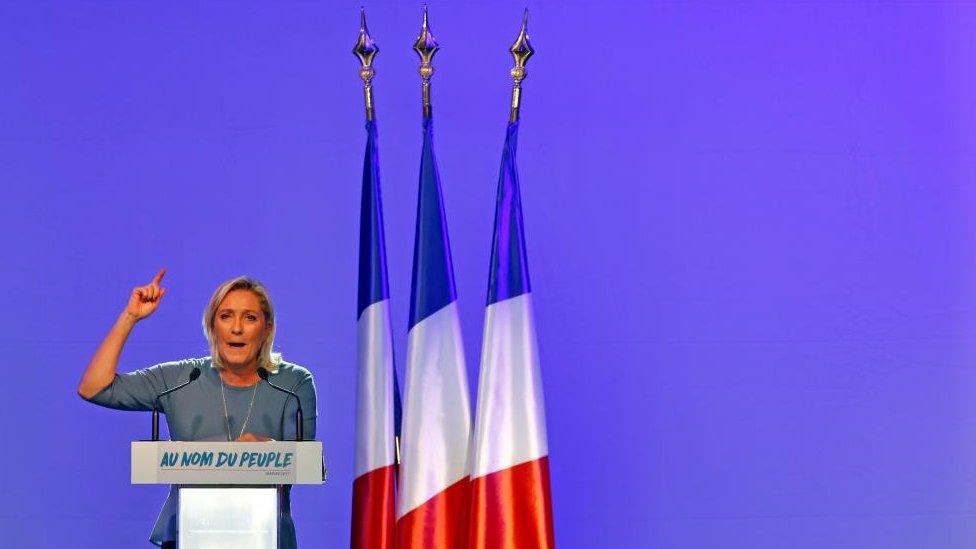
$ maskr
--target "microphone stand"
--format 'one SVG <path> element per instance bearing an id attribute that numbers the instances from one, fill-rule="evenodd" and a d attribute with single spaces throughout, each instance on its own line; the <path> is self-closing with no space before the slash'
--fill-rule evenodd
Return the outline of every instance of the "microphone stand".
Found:
<path id="1" fill-rule="evenodd" d="M 156 396 L 153 401 L 152 418 L 152 441 L 159 441 L 159 402 L 160 398 L 181 389 L 194 381 L 201 375 L 201 371 L 199 367 L 196 367 L 190 372 L 188 380 L 177 386 L 171 389 L 164 391 Z"/>
<path id="2" fill-rule="evenodd" d="M 295 398 L 297 404 L 296 423 L 296 441 L 304 441 L 304 430 L 303 413 L 301 405 L 301 401 L 297 394 L 289 390 L 272 383 L 269 378 L 269 371 L 261 366 L 257 371 L 260 378 L 268 383 L 272 387 L 289 395 Z"/>

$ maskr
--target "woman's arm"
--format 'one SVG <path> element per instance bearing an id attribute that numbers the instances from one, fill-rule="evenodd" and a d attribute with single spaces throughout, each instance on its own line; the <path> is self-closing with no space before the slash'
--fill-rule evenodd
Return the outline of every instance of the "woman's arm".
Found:
<path id="1" fill-rule="evenodd" d="M 136 323 L 152 314 L 167 291 L 159 286 L 165 273 L 165 269 L 161 269 L 148 285 L 139 287 L 133 289 L 126 307 L 114 324 L 92 357 L 83 375 L 78 387 L 78 395 L 89 400 L 111 384 L 115 378 L 118 362 L 123 346 Z"/>
<path id="2" fill-rule="evenodd" d="M 303 414 L 303 432 L 305 440 L 315 440 L 316 434 L 317 412 L 317 396 L 314 381 L 310 373 L 308 373 L 307 378 L 300 383 L 294 390 L 301 399 Z"/>

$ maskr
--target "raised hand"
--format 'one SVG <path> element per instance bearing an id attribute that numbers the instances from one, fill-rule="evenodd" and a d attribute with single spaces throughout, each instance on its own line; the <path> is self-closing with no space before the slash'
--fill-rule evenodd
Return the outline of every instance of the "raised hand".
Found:
<path id="1" fill-rule="evenodd" d="M 160 284 L 166 272 L 165 268 L 159 269 L 159 271 L 148 285 L 137 287 L 132 290 L 125 312 L 137 321 L 149 316 L 157 309 L 166 291 Z"/>
<path id="2" fill-rule="evenodd" d="M 78 393 L 82 398 L 91 399 L 115 380 L 119 357 L 126 340 L 137 322 L 150 315 L 157 309 L 166 290 L 159 286 L 167 270 L 161 269 L 148 285 L 133 288 L 127 305 L 92 356 L 79 384 Z"/>

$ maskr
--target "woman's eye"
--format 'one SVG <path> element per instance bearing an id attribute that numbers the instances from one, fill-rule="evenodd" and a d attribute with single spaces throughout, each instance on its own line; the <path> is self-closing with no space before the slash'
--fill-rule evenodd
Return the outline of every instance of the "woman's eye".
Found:
<path id="1" fill-rule="evenodd" d="M 257 317 L 254 315 L 248 315 L 247 318 L 247 320 L 252 321 L 252 322 L 257 320 Z"/>
<path id="2" fill-rule="evenodd" d="M 225 320 L 231 317 L 230 316 L 230 315 L 225 313 L 225 314 L 218 315 L 221 320 Z"/>

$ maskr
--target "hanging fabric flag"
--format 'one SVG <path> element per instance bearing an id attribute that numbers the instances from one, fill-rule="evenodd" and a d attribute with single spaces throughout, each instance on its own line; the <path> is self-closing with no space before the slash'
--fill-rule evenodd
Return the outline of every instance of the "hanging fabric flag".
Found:
<path id="1" fill-rule="evenodd" d="M 402 454 L 398 488 L 396 541 L 399 548 L 447 549 L 462 546 L 467 524 L 468 494 L 467 454 L 470 430 L 470 407 L 465 363 L 458 315 L 452 262 L 438 172 L 433 152 L 430 95 L 431 60 L 438 47 L 428 29 L 426 8 L 422 30 L 414 49 L 421 55 L 421 74 L 423 78 L 423 142 L 414 253 L 403 425 Z"/>
<path id="2" fill-rule="evenodd" d="M 359 37 L 353 51 L 361 61 L 360 75 L 364 81 L 367 139 L 364 162 L 361 206 L 358 305 L 358 362 L 355 473 L 353 485 L 351 544 L 351 549 L 390 549 L 394 548 L 395 506 L 395 436 L 397 431 L 399 400 L 394 363 L 379 172 L 376 128 L 371 89 L 372 61 L 379 50 L 368 34 L 363 11 Z"/>
<path id="3" fill-rule="evenodd" d="M 471 454 L 471 503 L 468 547 L 480 549 L 526 549 L 554 547 L 548 453 L 543 394 L 533 317 L 529 275 L 527 266 L 516 158 L 520 88 L 521 81 L 525 76 L 525 63 L 533 52 L 526 33 L 526 22 L 523 18 L 522 30 L 511 51 L 517 63 L 512 73 L 515 80 L 509 124 L 502 156 L 498 188 L 476 415 Z"/>

